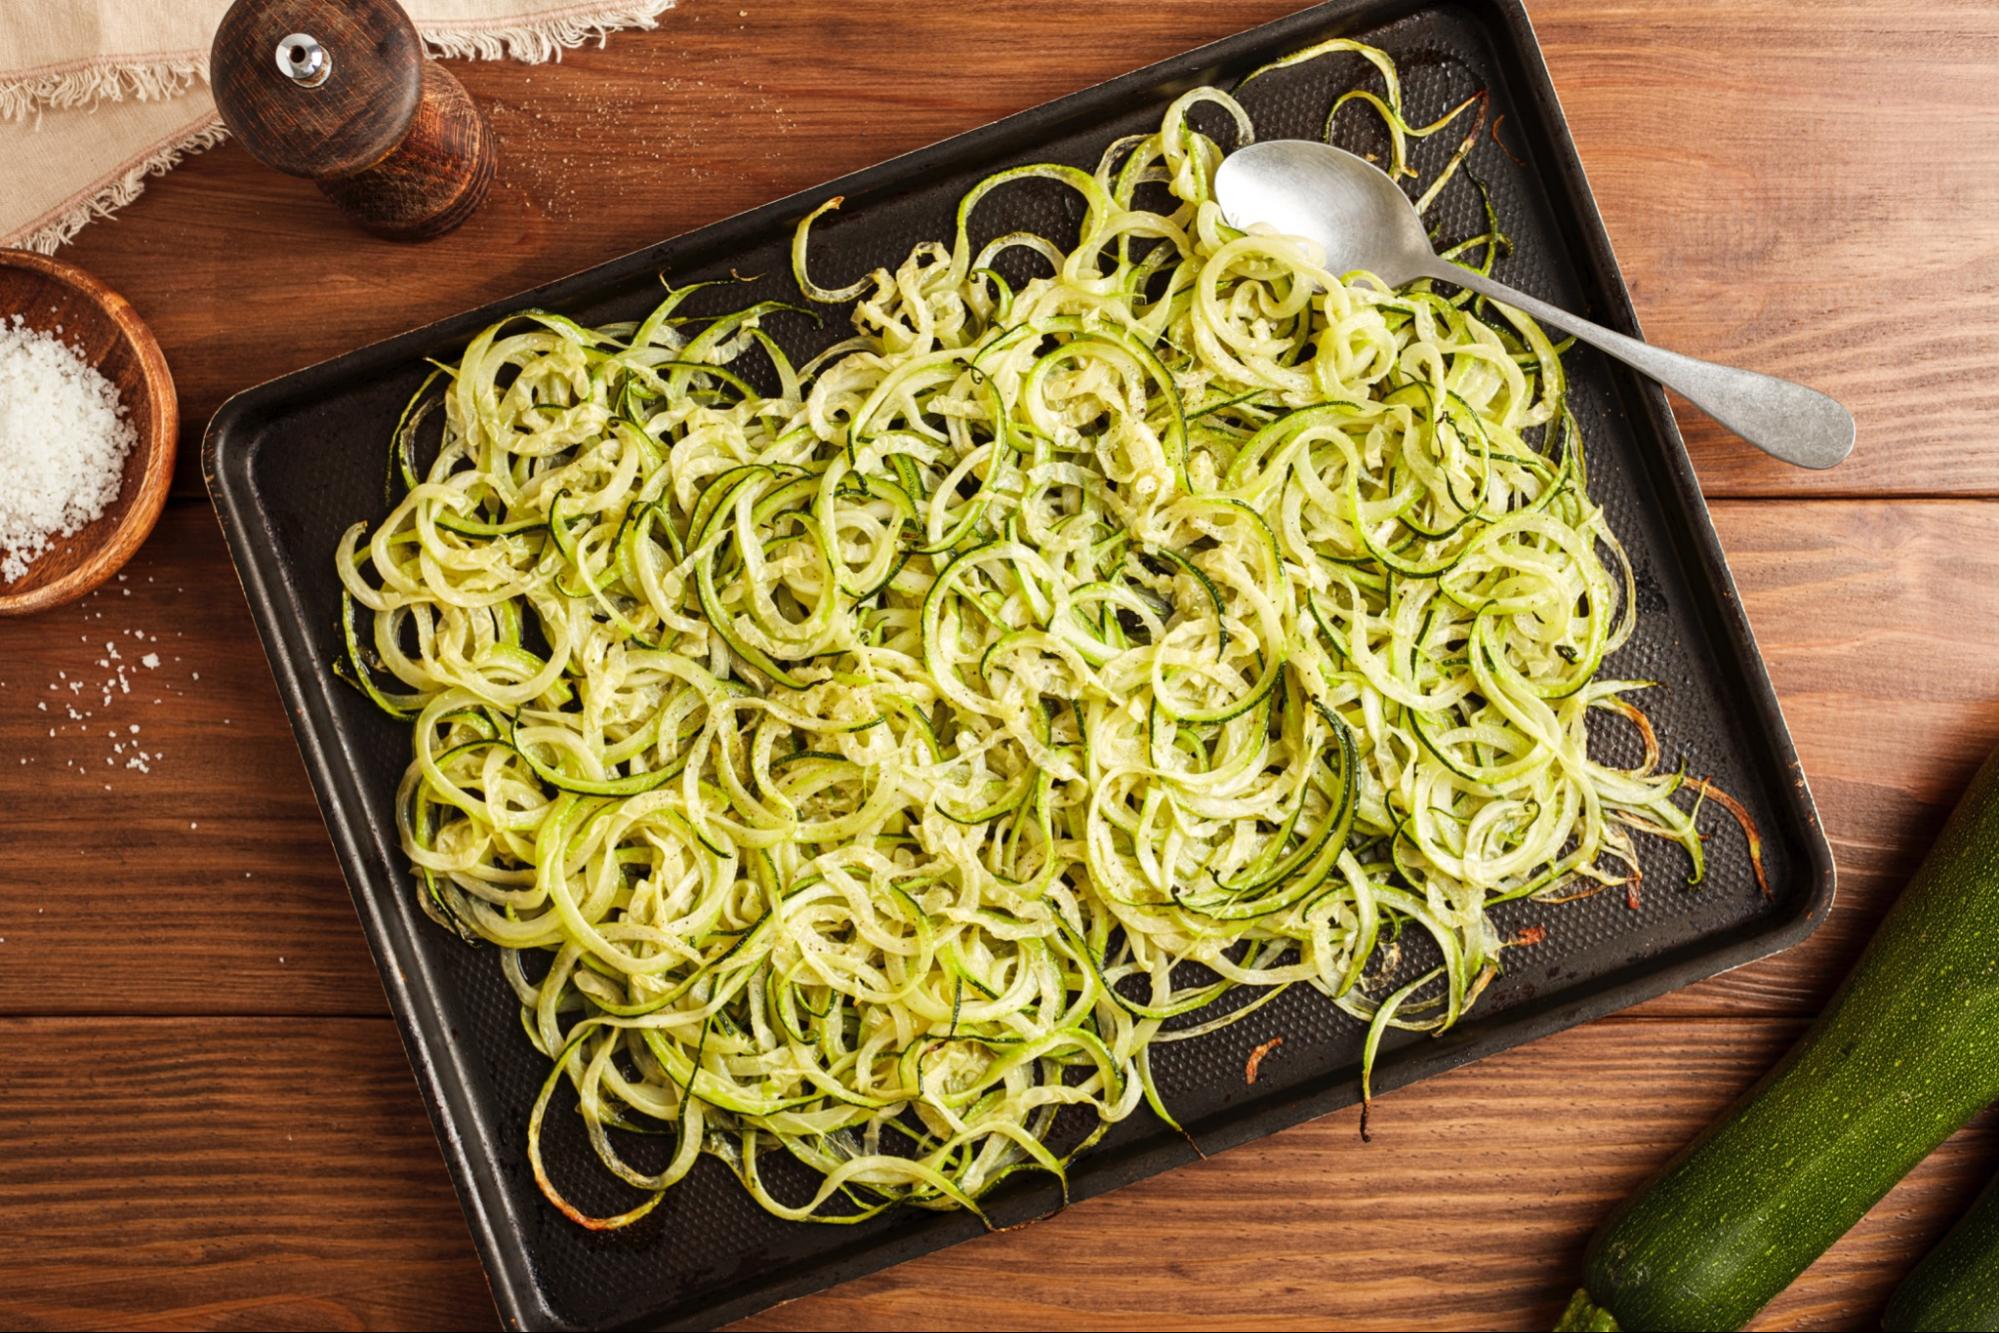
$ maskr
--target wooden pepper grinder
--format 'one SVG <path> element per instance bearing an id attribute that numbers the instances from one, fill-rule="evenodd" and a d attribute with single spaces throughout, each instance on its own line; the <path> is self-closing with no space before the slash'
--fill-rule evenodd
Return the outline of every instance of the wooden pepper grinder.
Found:
<path id="1" fill-rule="evenodd" d="M 310 178 L 350 219 L 371 232 L 398 240 L 426 240 L 464 223 L 486 197 L 495 172 L 494 137 L 482 112 L 458 80 L 426 55 L 416 28 L 395 0 L 236 0 L 217 29 L 211 53 L 211 83 L 222 118 L 255 159 L 283 173 Z"/>

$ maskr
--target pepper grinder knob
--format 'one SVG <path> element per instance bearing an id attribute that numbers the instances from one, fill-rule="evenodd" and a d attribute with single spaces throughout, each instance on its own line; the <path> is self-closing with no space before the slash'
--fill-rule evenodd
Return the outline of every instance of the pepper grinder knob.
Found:
<path id="1" fill-rule="evenodd" d="M 311 179 L 350 219 L 371 232 L 398 240 L 429 240 L 461 224 L 478 208 L 491 187 L 496 161 L 494 138 L 484 115 L 456 77 L 428 57 L 413 24 L 395 0 L 236 0 L 221 21 L 211 50 L 211 83 L 222 119 L 255 159 L 279 171 Z"/>

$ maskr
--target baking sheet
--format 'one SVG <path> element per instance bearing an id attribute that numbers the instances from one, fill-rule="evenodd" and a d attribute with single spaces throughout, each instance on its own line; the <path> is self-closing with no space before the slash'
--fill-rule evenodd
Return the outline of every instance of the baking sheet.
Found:
<path id="1" fill-rule="evenodd" d="M 1092 164 L 1112 138 L 1153 128 L 1170 98 L 1203 81 L 1227 86 L 1251 68 L 1329 35 L 1355 35 L 1385 48 L 1401 66 L 1411 118 L 1420 123 L 1484 87 L 1505 144 L 1483 143 L 1469 164 L 1489 188 L 1516 247 L 1497 272 L 1505 280 L 1625 332 L 1637 332 L 1629 303 L 1524 12 L 1514 0 L 1421 5 L 1402 0 L 1337 0 L 551 284 L 270 382 L 230 400 L 209 425 L 204 473 L 502 1316 L 516 1327 L 708 1326 L 980 1233 L 972 1217 L 909 1211 L 848 1228 L 785 1223 L 763 1213 L 719 1163 L 707 1158 L 642 1223 L 614 1236 L 583 1232 L 544 1203 L 525 1164 L 525 1119 L 546 1065 L 526 1042 L 493 949 L 470 949 L 423 918 L 394 837 L 393 792 L 408 755 L 408 732 L 331 675 L 339 590 L 329 555 L 347 525 L 380 517 L 387 434 L 432 355 L 451 358 L 470 335 L 508 311 L 543 305 L 591 323 L 636 317 L 657 302 L 661 273 L 677 284 L 737 272 L 765 276 L 693 308 L 719 310 L 790 291 L 788 246 L 795 221 L 831 193 L 848 202 L 814 228 L 814 277 L 835 286 L 948 231 L 956 199 L 990 171 L 1029 160 Z M 1795 943 L 1823 918 L 1834 892 L 1830 853 L 1662 391 L 1583 348 L 1567 358 L 1596 500 L 1605 506 L 1637 569 L 1641 629 L 1607 670 L 1662 682 L 1645 700 L 1665 748 L 1742 799 L 1763 831 L 1771 897 L 1758 893 L 1740 835 L 1715 811 L 1706 883 L 1684 888 L 1684 856 L 1665 843 L 1646 847 L 1644 900 L 1634 912 L 1617 892 L 1569 905 L 1509 904 L 1501 923 L 1546 925 L 1546 943 L 1517 951 L 1468 1020 L 1441 1038 L 1391 1035 L 1374 1079 L 1382 1091 L 1639 1001 Z M 1357 1101 L 1361 1025 L 1297 987 L 1240 1025 L 1154 1051 L 1160 1089 L 1193 1136 L 1210 1154 Z M 1262 137 L 1315 137 L 1335 96 L 1370 76 L 1359 59 L 1336 57 L 1260 79 L 1243 96 Z M 1082 1199 L 1193 1158 L 1188 1142 L 1140 1111 L 1074 1167 L 1070 1197 Z M 615 1212 L 631 1197 L 597 1170 L 573 1115 L 559 1105 L 547 1144 L 552 1169 L 582 1207 Z M 1029 184 L 995 194 L 979 210 L 975 240 L 1021 227 L 1074 232 L 1074 196 Z M 1476 191 L 1465 181 L 1446 193 L 1434 218 L 1451 239 L 1483 230 Z M 800 359 L 845 332 L 837 313 L 822 326 L 778 317 L 766 329 Z M 1033 1217 L 1058 1203 L 1051 1183 L 1026 1180 L 993 1200 L 996 1222 Z M 1242 1077 L 1249 1051 L 1278 1034 L 1286 1044 L 1252 1087 Z M 1457 135 L 1428 140 L 1416 161 L 1435 170 Z M 1605 732 L 1605 754 L 1629 744 Z"/>

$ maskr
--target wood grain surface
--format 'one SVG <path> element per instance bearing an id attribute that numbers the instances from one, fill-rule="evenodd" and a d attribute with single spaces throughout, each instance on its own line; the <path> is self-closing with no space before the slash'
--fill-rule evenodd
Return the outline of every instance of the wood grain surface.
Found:
<path id="1" fill-rule="evenodd" d="M 224 398 L 254 381 L 572 270 L 1282 13 L 1288 1 L 1110 0 L 1082 7 L 974 0 L 941 7 L 873 0 L 683 0 L 654 33 L 620 35 L 549 66 L 454 64 L 501 138 L 502 171 L 487 205 L 453 236 L 411 248 L 357 234 L 312 190 L 227 147 L 194 160 L 64 252 L 127 294 L 160 335 L 186 404 L 181 496 L 126 574 L 75 605 L 0 626 L 0 1224 L 15 1263 L 0 1290 L 0 1323 L 47 1327 L 492 1327 L 495 1315 L 192 459 L 199 428 Z M 1999 6 L 1910 0 L 1528 0 L 1559 90 L 1648 332 L 1667 344 L 1806 379 L 1843 396 L 1862 421 L 1858 452 L 1832 474 L 1791 472 L 1683 416 L 1718 527 L 1832 838 L 1842 883 L 1832 919 L 1799 949 L 1389 1096 L 1364 1149 L 1348 1112 L 1140 1184 L 1022 1231 L 974 1242 L 760 1315 L 744 1327 L 1548 1327 L 1601 1215 L 1758 1074 L 1827 998 L 1999 728 L 1999 355 L 1999 143 L 1988 124 L 1999 77 Z M 1759 1319 L 1762 1328 L 1857 1328 L 1999 1161 L 1999 1124 L 1988 1116 L 1931 1159 Z"/>

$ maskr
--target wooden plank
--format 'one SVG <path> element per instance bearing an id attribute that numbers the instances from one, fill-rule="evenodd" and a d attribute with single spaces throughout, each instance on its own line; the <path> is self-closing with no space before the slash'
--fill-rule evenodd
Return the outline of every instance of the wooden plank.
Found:
<path id="1" fill-rule="evenodd" d="M 1386 1097 L 1377 1110 L 1375 1143 L 1362 1146 L 1350 1111 L 1153 1179 L 1020 1231 L 981 1239 L 750 1319 L 744 1328 L 955 1327 L 1546 1327 L 1573 1285 L 1582 1241 L 1599 1217 L 1753 1078 L 1796 1029 L 1794 1022 L 1619 1020 L 1575 1030 Z M 8 1074 L 0 1101 L 0 1210 L 9 1218 L 15 1264 L 0 1309 L 13 1325 L 119 1327 L 485 1327 L 494 1316 L 391 1024 L 381 1020 L 34 1020 L 12 1020 L 5 1030 Z M 1989 1119 L 1935 1155 L 1762 1320 L 1764 1328 L 1860 1327 L 1872 1320 L 1886 1292 L 1999 1155 L 1999 1128 Z"/>
<path id="2" fill-rule="evenodd" d="M 1840 886 L 1833 916 L 1808 942 L 1784 955 L 1659 999 L 1643 1012 L 1815 1012 L 1839 981 L 1933 838 L 1977 765 L 1999 742 L 1999 627 L 1989 611 L 1999 580 L 1999 505 L 1983 502 L 1831 502 L 1792 504 L 1746 501 L 1715 504 L 1716 525 L 1834 848 Z"/>
<path id="3" fill-rule="evenodd" d="M 0 877 L 0 1013 L 386 1013 L 383 995 L 214 516 L 206 504 L 171 504 L 152 539 L 120 578 L 76 604 L 28 619 L 0 620 L 0 845 L 7 849 L 7 873 Z"/>
<path id="4" fill-rule="evenodd" d="M 1031 23 L 1007 0 L 916 7 L 887 0 L 688 0 L 659 26 L 532 70 L 501 62 L 457 65 L 502 139 L 500 178 L 484 211 L 459 233 L 426 246 L 398 246 L 348 229 L 307 183 L 268 173 L 231 145 L 184 164 L 111 224 L 90 227 L 67 253 L 127 294 L 156 328 L 180 383 L 187 432 L 180 486 L 197 493 L 198 433 L 223 398 L 253 382 L 572 271 L 1290 11 L 1297 0 L 1127 0 L 1037 8 Z M 1999 440 L 1981 427 L 1999 406 L 1999 387 L 1982 371 L 1999 353 L 1999 144 L 1980 120 L 1999 61 L 1999 9 L 1976 0 L 1933 5 L 1841 0 L 1801 7 L 1781 0 L 1533 0 L 1532 15 L 1647 330 L 1667 345 L 1821 383 L 1855 407 L 1863 430 L 1857 456 L 1832 474 L 1812 475 L 1774 464 L 1692 414 L 1685 418 L 1701 474 L 1713 493 L 1999 492 Z"/>
<path id="5" fill-rule="evenodd" d="M 1806 381 L 1833 393 L 1854 410 L 1861 430 L 1854 457 L 1829 473 L 1806 473 L 1774 462 L 1682 406 L 1679 418 L 1710 494 L 1994 493 L 1999 487 L 1999 438 L 1989 429 L 1999 392 L 1986 370 L 1999 348 L 1999 140 L 1981 130 L 1999 60 L 1999 8 L 1980 0 L 1890 4 L 1853 0 L 1798 5 L 1776 0 L 1528 0 L 1551 71 L 1648 336 L 1668 347 Z"/>
<path id="6" fill-rule="evenodd" d="M 381 1014 L 381 992 L 214 522 L 203 505 L 176 504 L 125 580 L 75 607 L 0 627 L 0 837 L 10 845 L 10 872 L 0 884 L 0 1013 L 71 1011 L 162 1013 Z M 1651 1002 L 1647 1014 L 1803 1014 L 1822 1003 L 1925 847 L 1976 761 L 1999 739 L 1999 624 L 1989 614 L 1989 589 L 1999 585 L 1999 504 L 1977 501 L 1835 503 L 1719 502 L 1716 518 L 1835 846 L 1842 886 L 1833 919 L 1801 949 Z M 117 977 L 117 984 L 69 998 L 76 976 Z M 120 666 L 133 688 L 105 702 L 101 686 Z M 122 767 L 137 745 L 156 758 L 147 775 Z M 143 931 L 106 929 L 144 903 Z M 100 669 L 105 643 L 121 644 L 122 661 Z M 146 650 L 161 655 L 156 671 L 136 666 Z M 94 688 L 71 695 L 70 679 Z"/>
<path id="7" fill-rule="evenodd" d="M 495 1320 L 483 1279 L 394 1029 L 387 1020 L 8 1020 L 0 1035 L 8 1072 L 0 1086 L 0 1200 L 12 1246 L 27 1260 L 0 1292 L 0 1319 L 11 1326 L 133 1328 L 486 1327 Z"/>
<path id="8" fill-rule="evenodd" d="M 1549 1328 L 1576 1285 L 1584 1243 L 1592 1228 L 1749 1083 L 1794 1029 L 1790 1024 L 1613 1020 L 1572 1031 L 1384 1099 L 1371 1125 L 1397 1121 L 1362 1147 L 1353 1112 L 1339 1114 L 1081 1206 L 1050 1223 L 932 1255 L 739 1324 L 758 1329 L 1073 1327 L 1082 1316 L 1095 1328 Z M 1998 1145 L 1989 1118 L 1926 1162 L 1751 1326 L 1764 1329 L 1871 1328 L 1894 1283 L 1973 1193 Z M 954 1309 L 956 1291 L 977 1299 Z"/>

